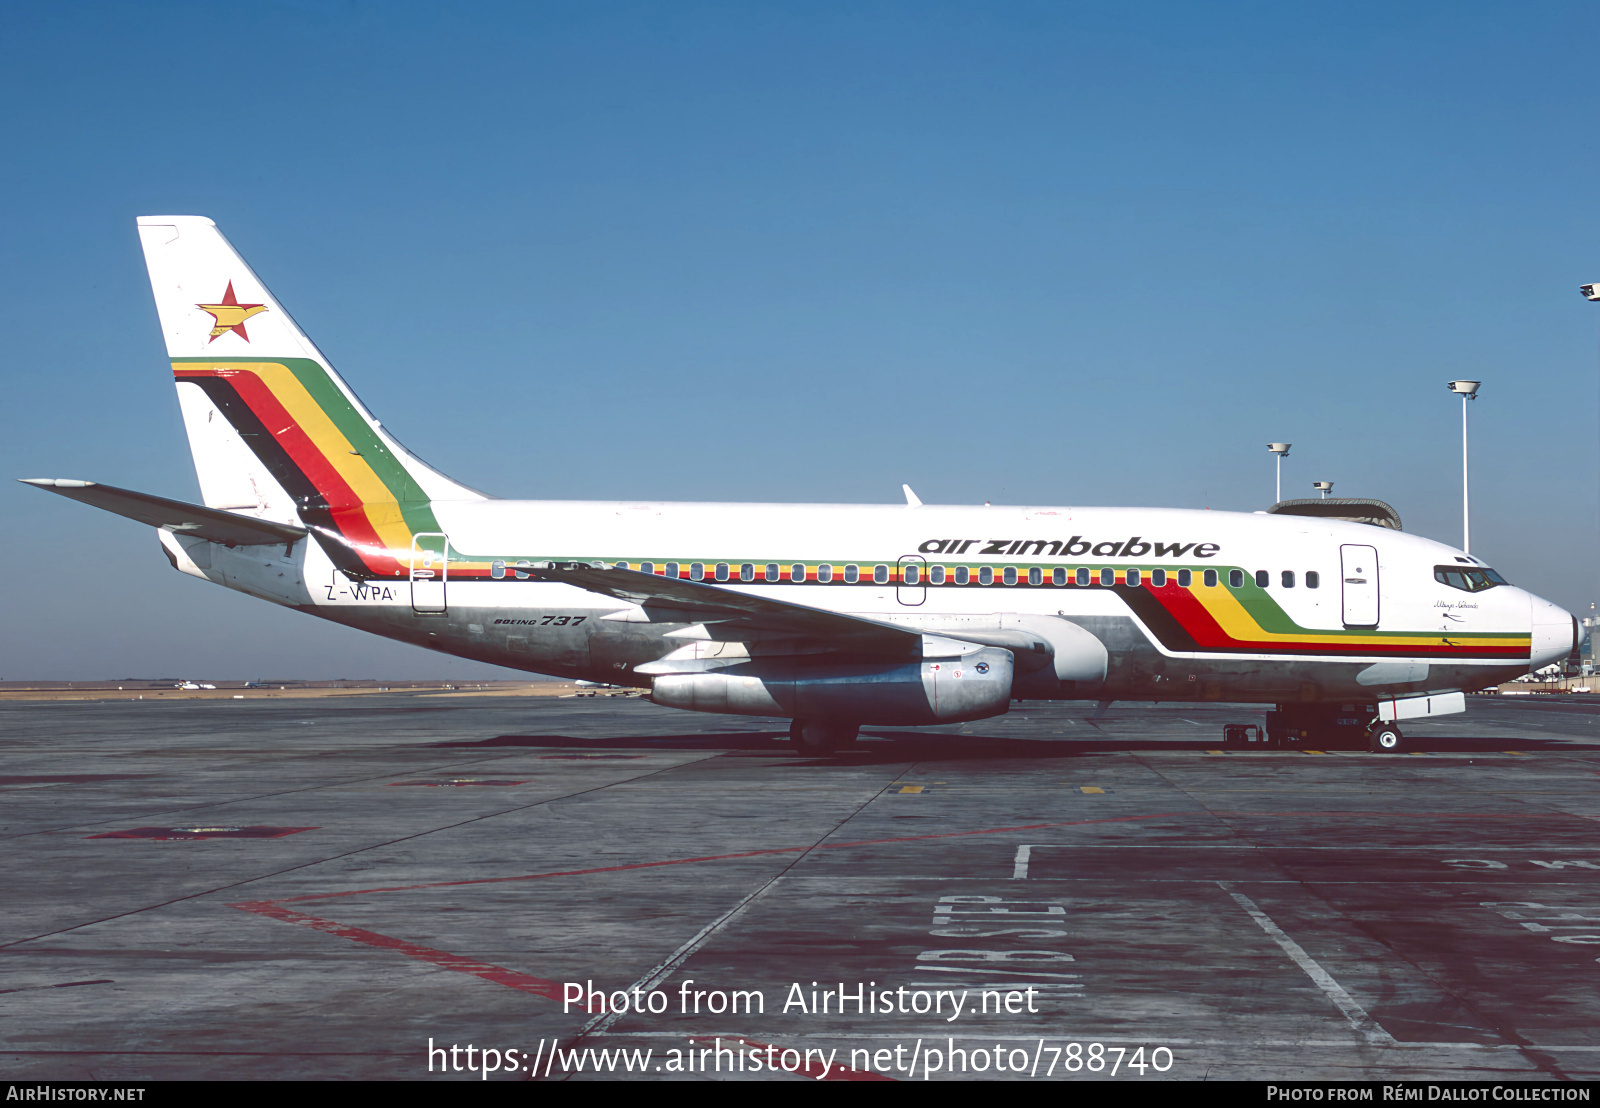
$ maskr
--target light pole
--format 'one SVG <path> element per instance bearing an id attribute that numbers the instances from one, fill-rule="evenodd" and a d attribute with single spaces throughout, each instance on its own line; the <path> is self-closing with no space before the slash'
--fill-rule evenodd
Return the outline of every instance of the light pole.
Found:
<path id="1" fill-rule="evenodd" d="M 1333 482 L 1329 481 L 1317 481 L 1313 483 L 1314 488 L 1319 491 L 1322 499 L 1327 499 L 1333 486 Z"/>
<path id="2" fill-rule="evenodd" d="M 1281 463 L 1284 457 L 1288 456 L 1291 444 L 1285 443 L 1270 443 L 1266 446 L 1277 458 L 1277 475 L 1275 503 L 1282 501 L 1281 490 Z"/>
<path id="3" fill-rule="evenodd" d="M 1447 388 L 1462 397 L 1463 507 L 1463 551 L 1470 554 L 1469 491 L 1468 478 L 1468 466 L 1467 401 L 1475 399 L 1481 381 L 1458 380 L 1447 383 Z"/>
<path id="4" fill-rule="evenodd" d="M 1600 283 L 1593 283 L 1580 286 L 1580 292 L 1589 302 L 1600 302 Z M 1592 626 L 1600 626 L 1600 621 L 1592 616 L 1587 622 Z M 1593 649 L 1591 645 L 1591 664 L 1589 668 L 1592 673 L 1593 667 Z M 1591 613 L 1594 609 L 1594 604 L 1591 604 Z"/>

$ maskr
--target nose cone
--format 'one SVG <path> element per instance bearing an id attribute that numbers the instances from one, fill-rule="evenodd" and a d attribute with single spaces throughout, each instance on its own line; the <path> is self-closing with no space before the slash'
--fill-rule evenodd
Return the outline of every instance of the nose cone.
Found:
<path id="1" fill-rule="evenodd" d="M 1531 644 L 1530 669 L 1535 670 L 1565 658 L 1576 649 L 1581 639 L 1579 624 L 1575 616 L 1551 602 L 1530 594 L 1532 639 Z"/>

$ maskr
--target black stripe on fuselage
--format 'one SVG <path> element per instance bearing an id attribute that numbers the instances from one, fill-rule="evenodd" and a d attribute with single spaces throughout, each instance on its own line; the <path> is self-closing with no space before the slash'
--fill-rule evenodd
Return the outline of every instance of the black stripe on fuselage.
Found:
<path id="1" fill-rule="evenodd" d="M 198 386 L 239 435 L 241 439 L 273 477 L 293 499 L 302 522 L 309 528 L 336 567 L 347 574 L 367 578 L 374 576 L 340 531 L 322 493 L 265 426 L 228 380 L 218 377 L 178 376 L 178 383 L 189 383 Z"/>

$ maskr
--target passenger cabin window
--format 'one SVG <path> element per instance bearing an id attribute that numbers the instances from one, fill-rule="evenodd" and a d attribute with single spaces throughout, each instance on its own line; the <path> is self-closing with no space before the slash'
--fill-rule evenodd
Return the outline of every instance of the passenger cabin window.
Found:
<path id="1" fill-rule="evenodd" d="M 678 563 L 668 562 L 665 566 L 664 572 L 667 577 L 678 578 L 680 575 L 680 568 Z"/>
<path id="2" fill-rule="evenodd" d="M 944 566 L 940 565 L 930 567 L 929 574 L 930 583 L 936 585 L 940 585 L 944 583 L 946 576 L 946 571 Z"/>
<path id="3" fill-rule="evenodd" d="M 1090 583 L 1090 571 L 1086 568 L 1078 568 L 1076 571 L 1076 583 L 1080 586 L 1088 586 Z"/>
<path id="4" fill-rule="evenodd" d="M 692 580 L 702 580 L 704 577 L 705 568 L 703 563 L 696 562 L 691 564 L 690 569 L 690 576 Z"/>
<path id="5" fill-rule="evenodd" d="M 879 584 L 885 584 L 889 582 L 890 573 L 889 569 L 886 565 L 880 564 L 874 567 L 873 572 L 873 582 Z M 916 567 L 907 567 L 913 569 Z"/>
<path id="6" fill-rule="evenodd" d="M 820 582 L 831 582 L 833 575 L 833 565 L 824 563 L 826 564 L 819 564 L 816 568 L 816 579 Z"/>
<path id="7" fill-rule="evenodd" d="M 857 564 L 847 564 L 844 568 L 844 582 L 851 584 L 857 583 L 859 579 L 859 570 Z"/>
<path id="8" fill-rule="evenodd" d="M 989 585 L 993 583 L 993 568 L 986 566 L 979 569 L 979 581 L 980 585 Z"/>
<path id="9" fill-rule="evenodd" d="M 910 586 L 919 584 L 921 580 L 921 571 L 919 565 L 915 563 L 906 563 L 902 569 L 903 584 Z M 887 576 L 887 567 L 878 567 L 885 570 L 885 576 Z"/>
<path id="10" fill-rule="evenodd" d="M 1067 573 L 1064 568 L 1058 567 L 1052 570 L 1052 584 L 1058 586 L 1064 586 L 1067 581 Z"/>
<path id="11" fill-rule="evenodd" d="M 654 564 L 649 562 L 642 562 L 639 567 L 640 572 L 647 573 L 654 573 L 655 569 Z"/>
<path id="12" fill-rule="evenodd" d="M 791 576 L 791 581 L 804 583 L 807 579 L 808 568 L 803 564 L 796 563 L 792 565 L 790 570 Z"/>
<path id="13" fill-rule="evenodd" d="M 776 582 L 780 580 L 781 576 L 781 570 L 779 565 L 774 563 L 770 563 L 765 566 L 764 579 L 768 582 Z"/>
<path id="14" fill-rule="evenodd" d="M 1015 585 L 1018 578 L 1016 567 L 1009 566 L 1004 568 L 1003 573 L 1003 580 L 1005 585 Z"/>
<path id="15" fill-rule="evenodd" d="M 749 582 L 755 580 L 756 568 L 753 564 L 745 563 L 740 566 L 739 576 L 741 581 Z"/>
<path id="16" fill-rule="evenodd" d="M 730 575 L 730 566 L 726 563 L 717 563 L 715 567 L 715 577 L 717 581 L 724 582 L 728 580 Z"/>
<path id="17" fill-rule="evenodd" d="M 1312 589 L 1317 589 L 1320 585 L 1320 574 L 1316 571 L 1307 571 L 1305 574 L 1305 587 Z"/>
<path id="18" fill-rule="evenodd" d="M 1141 585 L 1142 575 L 1140 569 L 1130 569 L 1126 571 L 1125 578 L 1127 584 L 1131 586 L 1137 586 Z"/>
<path id="19" fill-rule="evenodd" d="M 1242 570 L 1235 569 L 1229 571 L 1229 586 L 1236 589 L 1244 586 L 1244 574 Z"/>
<path id="20" fill-rule="evenodd" d="M 969 583 L 970 577 L 970 568 L 965 566 L 956 567 L 955 574 L 955 583 L 958 585 L 965 585 Z"/>
<path id="21" fill-rule="evenodd" d="M 1099 574 L 1100 584 L 1107 587 L 1115 585 L 1115 570 L 1109 569 L 1102 569 Z"/>
<path id="22" fill-rule="evenodd" d="M 1028 583 L 1034 586 L 1041 585 L 1043 580 L 1042 570 L 1038 567 L 1034 567 L 1029 570 L 1028 577 Z"/>
<path id="23" fill-rule="evenodd" d="M 1167 572 L 1163 569 L 1154 569 L 1151 574 L 1151 583 L 1153 587 L 1162 588 L 1166 586 L 1167 580 Z"/>
<path id="24" fill-rule="evenodd" d="M 502 560 L 495 560 L 491 562 L 491 577 L 494 579 L 503 579 L 505 575 L 505 562 Z M 621 568 L 626 568 L 626 564 L 622 563 Z"/>
<path id="25" fill-rule="evenodd" d="M 1205 587 L 1215 587 L 1218 583 L 1218 573 L 1216 570 L 1208 569 L 1203 572 L 1203 579 Z"/>
<path id="26" fill-rule="evenodd" d="M 1483 591 L 1500 585 L 1509 584 L 1497 572 L 1491 569 L 1455 565 L 1434 567 L 1434 577 L 1438 582 L 1463 591 L 1472 592 Z"/>
<path id="27" fill-rule="evenodd" d="M 1270 575 L 1269 571 L 1263 570 L 1259 570 L 1254 573 L 1255 583 L 1258 587 L 1264 588 L 1268 587 L 1270 580 Z"/>
<path id="28" fill-rule="evenodd" d="M 1183 569 L 1178 571 L 1177 578 L 1177 584 L 1183 588 L 1188 588 L 1192 586 L 1192 571 L 1188 569 Z"/>
<path id="29" fill-rule="evenodd" d="M 1281 581 L 1282 587 L 1287 589 L 1295 587 L 1295 572 L 1286 570 L 1281 572 Z"/>

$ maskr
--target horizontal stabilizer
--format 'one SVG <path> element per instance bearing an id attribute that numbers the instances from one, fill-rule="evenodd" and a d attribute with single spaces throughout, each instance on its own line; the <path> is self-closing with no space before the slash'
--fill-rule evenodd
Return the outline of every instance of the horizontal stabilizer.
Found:
<path id="1" fill-rule="evenodd" d="M 268 521 L 88 481 L 64 479 L 21 479 L 26 483 L 152 526 L 230 546 L 292 543 L 304 537 L 307 529 L 296 525 Z"/>

